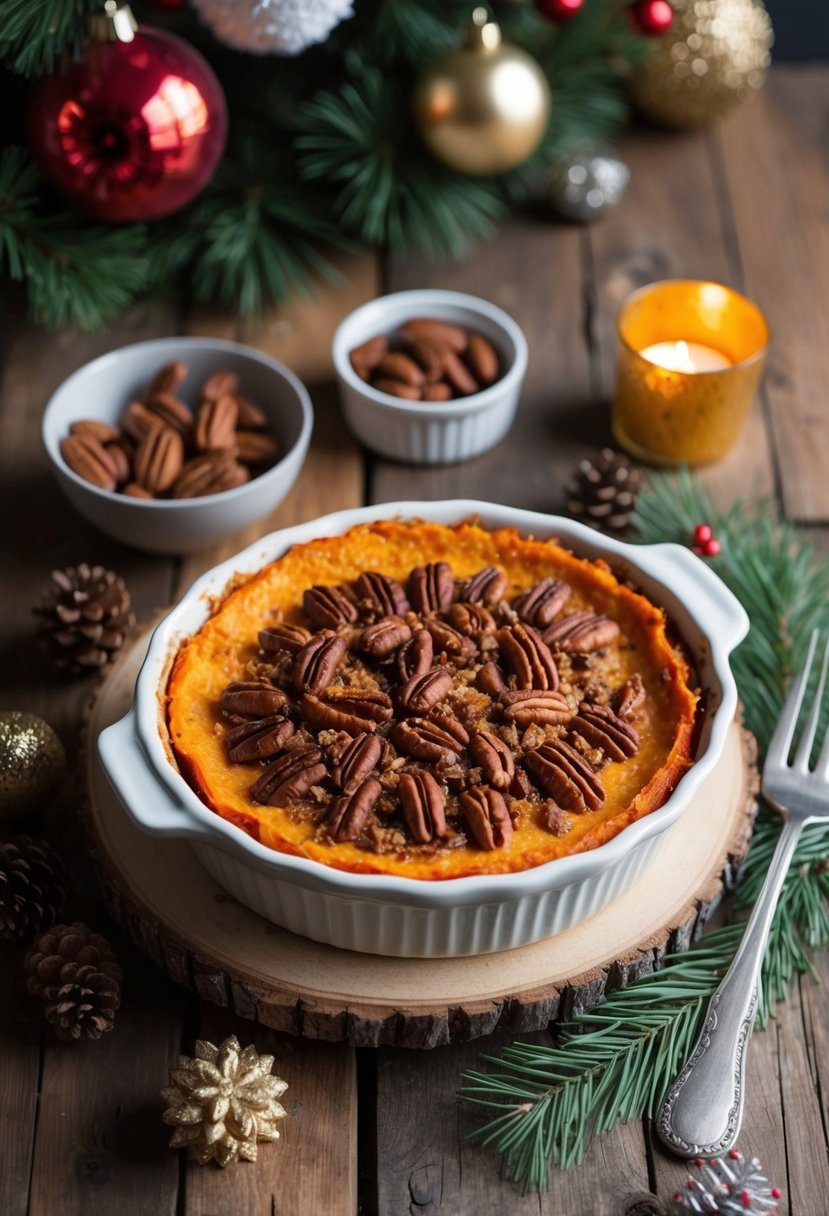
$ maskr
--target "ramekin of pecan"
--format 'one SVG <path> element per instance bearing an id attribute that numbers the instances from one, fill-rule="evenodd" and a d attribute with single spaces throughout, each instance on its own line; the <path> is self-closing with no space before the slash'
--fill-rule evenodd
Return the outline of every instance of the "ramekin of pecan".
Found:
<path id="1" fill-rule="evenodd" d="M 333 356 L 345 418 L 359 440 L 380 454 L 415 464 L 446 464 L 470 459 L 496 445 L 509 431 L 519 400 L 527 363 L 527 344 L 521 329 L 503 310 L 483 299 L 456 292 L 426 289 L 402 292 L 381 297 L 359 307 L 342 322 L 333 338 Z"/>
<path id="2" fill-rule="evenodd" d="M 247 346 L 205 338 L 176 337 L 137 343 L 112 352 L 80 368 L 59 387 L 45 409 L 42 426 L 43 443 L 58 483 L 73 506 L 101 531 L 135 548 L 164 553 L 185 553 L 202 549 L 265 517 L 278 506 L 292 486 L 304 462 L 313 423 L 312 405 L 304 385 L 283 364 Z"/>

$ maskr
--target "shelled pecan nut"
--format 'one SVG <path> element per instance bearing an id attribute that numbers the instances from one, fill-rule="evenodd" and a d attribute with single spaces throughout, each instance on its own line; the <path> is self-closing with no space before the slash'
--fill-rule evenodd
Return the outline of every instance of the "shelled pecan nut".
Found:
<path id="1" fill-rule="evenodd" d="M 565 652 L 590 653 L 605 647 L 614 641 L 619 635 L 619 627 L 616 622 L 604 615 L 599 615 L 588 612 L 579 612 L 565 617 L 549 626 L 542 635 L 548 646 L 554 646 Z"/>
<path id="2" fill-rule="evenodd" d="M 434 656 L 432 638 L 426 630 L 422 629 L 415 631 L 410 641 L 399 649 L 396 656 L 396 666 L 399 682 L 404 683 L 417 676 L 422 676 L 431 669 Z"/>
<path id="3" fill-rule="evenodd" d="M 453 396 L 452 390 L 450 386 L 443 382 L 437 382 L 432 384 L 428 384 L 423 387 L 422 394 L 422 400 L 426 402 L 443 402 L 451 400 Z"/>
<path id="4" fill-rule="evenodd" d="M 125 485 L 122 492 L 126 496 L 146 500 L 152 500 L 155 496 L 137 482 L 132 482 Z"/>
<path id="5" fill-rule="evenodd" d="M 350 361 L 354 370 L 361 379 L 367 380 L 371 372 L 383 358 L 388 350 L 389 346 L 387 338 L 382 335 L 377 335 L 362 344 L 350 352 Z"/>
<path id="6" fill-rule="evenodd" d="M 258 635 L 259 646 L 266 656 L 275 656 L 284 651 L 294 655 L 298 654 L 311 639 L 312 635 L 308 630 L 301 626 L 282 622 L 278 622 L 260 631 Z"/>
<path id="7" fill-rule="evenodd" d="M 495 661 L 489 661 L 481 666 L 476 675 L 476 686 L 479 690 L 494 698 L 498 698 L 507 687 L 503 671 Z"/>
<path id="8" fill-rule="evenodd" d="M 115 441 L 104 445 L 115 471 L 116 482 L 122 484 L 131 480 L 132 474 L 132 463 L 122 443 Z"/>
<path id="9" fill-rule="evenodd" d="M 454 731 L 449 723 L 419 717 L 396 723 L 392 733 L 392 739 L 398 750 L 416 758 L 433 764 L 455 762 L 462 754 L 469 738 L 461 724 L 455 720 L 453 725 L 460 727 L 460 731 Z"/>
<path id="10" fill-rule="evenodd" d="M 385 659 L 412 638 L 412 631 L 409 625 L 398 616 L 387 616 L 368 626 L 362 631 L 358 643 L 359 650 L 374 659 Z"/>
<path id="11" fill-rule="evenodd" d="M 205 380 L 201 387 L 199 395 L 201 400 L 215 400 L 223 396 L 235 394 L 238 386 L 238 376 L 234 373 L 224 369 L 219 369 Z"/>
<path id="12" fill-rule="evenodd" d="M 444 346 L 459 354 L 465 352 L 468 342 L 467 334 L 461 327 L 448 322 L 433 318 L 413 318 L 401 326 L 399 331 L 402 337 L 409 341 L 415 341 L 424 340 Z"/>
<path id="13" fill-rule="evenodd" d="M 451 350 L 446 350 L 444 354 L 444 373 L 447 380 L 459 396 L 471 395 L 479 391 L 481 386 L 464 362 Z"/>
<path id="14" fill-rule="evenodd" d="M 477 638 L 494 634 L 496 630 L 496 623 L 490 611 L 481 603 L 456 602 L 450 606 L 447 615 L 449 621 L 454 628 L 462 634 L 473 638 Z"/>
<path id="15" fill-rule="evenodd" d="M 354 736 L 340 753 L 331 768 L 331 775 L 334 782 L 343 793 L 350 793 L 372 773 L 379 763 L 382 755 L 383 746 L 379 738 L 375 735 L 364 732 Z"/>
<path id="16" fill-rule="evenodd" d="M 634 673 L 625 683 L 613 700 L 615 711 L 620 718 L 629 720 L 635 717 L 645 702 L 646 696 L 644 684 L 641 677 L 638 673 Z"/>
<path id="17" fill-rule="evenodd" d="M 327 689 L 322 695 L 306 694 L 302 697 L 301 708 L 308 722 L 315 728 L 340 730 L 352 735 L 367 731 L 373 731 L 378 723 L 390 720 L 393 712 L 390 698 L 384 692 L 335 686 Z"/>
<path id="18" fill-rule="evenodd" d="M 179 476 L 171 488 L 172 498 L 182 498 L 201 497 L 226 491 L 246 483 L 250 476 L 248 470 L 235 459 L 235 452 L 231 450 L 219 452 L 209 452 L 186 461 Z"/>
<path id="19" fill-rule="evenodd" d="M 359 600 L 367 603 L 376 616 L 403 616 L 410 608 L 409 601 L 401 584 L 378 571 L 363 571 L 355 581 L 355 591 Z"/>
<path id="20" fill-rule="evenodd" d="M 233 396 L 226 394 L 217 398 L 203 401 L 198 408 L 195 423 L 194 441 L 196 449 L 202 452 L 224 450 L 236 446 L 236 428 L 238 416 L 238 404 Z"/>
<path id="21" fill-rule="evenodd" d="M 407 714 L 421 715 L 426 713 L 445 698 L 453 688 L 453 678 L 449 672 L 441 668 L 433 668 L 424 674 L 414 676 L 398 689 L 397 699 L 399 707 Z"/>
<path id="22" fill-rule="evenodd" d="M 509 580 L 504 572 L 494 567 L 485 567 L 462 584 L 457 598 L 464 603 L 481 604 L 490 607 L 497 605 L 503 598 L 509 586 Z"/>
<path id="23" fill-rule="evenodd" d="M 408 340 L 408 346 L 411 353 L 422 368 L 425 385 L 432 388 L 442 377 L 444 369 L 444 361 L 443 356 L 445 348 L 439 344 L 422 338 Z"/>
<path id="24" fill-rule="evenodd" d="M 444 797 L 436 779 L 429 773 L 423 770 L 415 772 L 402 772 L 398 789 L 404 817 L 410 833 L 416 843 L 427 843 L 445 836 L 446 828 Z"/>
<path id="25" fill-rule="evenodd" d="M 409 579 L 408 593 L 413 611 L 423 614 L 427 614 L 446 610 L 452 602 L 454 594 L 454 582 L 450 566 L 444 560 L 416 567 L 412 570 Z"/>
<path id="26" fill-rule="evenodd" d="M 475 378 L 481 386 L 488 386 L 498 379 L 500 371 L 499 357 L 491 343 L 480 334 L 472 334 L 469 339 L 468 346 L 465 355 L 466 362 Z"/>
<path id="27" fill-rule="evenodd" d="M 472 638 L 459 631 L 446 621 L 430 616 L 424 622 L 424 627 L 432 639 L 434 653 L 445 656 L 460 665 L 465 665 L 477 654 L 477 648 Z"/>
<path id="28" fill-rule="evenodd" d="M 268 759 L 282 751 L 287 741 L 296 732 L 292 722 L 281 714 L 241 723 L 227 732 L 225 739 L 229 758 L 234 764 Z"/>
<path id="29" fill-rule="evenodd" d="M 326 822 L 327 832 L 331 839 L 338 843 L 358 839 L 367 824 L 382 791 L 381 783 L 376 778 L 370 777 L 350 793 L 346 793 L 335 801 L 331 807 Z"/>
<path id="30" fill-rule="evenodd" d="M 68 467 L 87 482 L 107 491 L 113 491 L 117 485 L 116 476 L 117 470 L 114 461 L 100 441 L 89 434 L 75 434 L 64 437 L 60 442 L 60 452 Z"/>
<path id="31" fill-rule="evenodd" d="M 156 392 L 149 395 L 145 403 L 148 410 L 160 418 L 164 424 L 179 432 L 183 436 L 189 436 L 193 426 L 193 415 L 186 405 L 169 392 Z"/>
<path id="32" fill-rule="evenodd" d="M 150 431 L 138 445 L 134 460 L 134 479 L 156 496 L 169 489 L 176 481 L 182 470 L 184 462 L 184 445 L 180 432 L 165 426 Z"/>
<path id="33" fill-rule="evenodd" d="M 379 391 L 395 397 L 416 401 L 421 399 L 421 388 L 410 384 L 406 382 L 388 377 L 378 377 L 373 382 L 373 387 Z"/>
<path id="34" fill-rule="evenodd" d="M 605 792 L 588 761 L 576 750 L 561 740 L 547 742 L 537 749 L 527 753 L 524 761 L 532 776 L 547 796 L 552 798 L 563 808 L 580 812 L 597 809 L 605 801 Z"/>
<path id="35" fill-rule="evenodd" d="M 515 762 L 512 750 L 501 738 L 489 731 L 480 731 L 472 736 L 470 747 L 473 757 L 482 770 L 488 783 L 498 789 L 509 789 L 515 773 Z"/>
<path id="36" fill-rule="evenodd" d="M 173 361 L 161 367 L 153 377 L 148 386 L 148 397 L 164 393 L 174 394 L 186 378 L 189 370 L 187 365 L 180 361 Z"/>
<path id="37" fill-rule="evenodd" d="M 268 417 L 264 409 L 246 397 L 237 393 L 235 395 L 238 412 L 238 429 L 243 432 L 264 430 L 268 423 Z"/>
<path id="38" fill-rule="evenodd" d="M 303 610 L 314 626 L 321 628 L 336 629 L 340 626 L 352 623 L 358 619 L 357 608 L 340 587 L 321 585 L 315 585 L 305 590 L 303 597 Z"/>
<path id="39" fill-rule="evenodd" d="M 500 698 L 505 718 L 523 729 L 533 724 L 542 725 L 546 724 L 557 725 L 568 722 L 573 715 L 565 697 L 560 692 L 551 690 L 542 691 L 530 690 L 503 691 Z"/>
<path id="40" fill-rule="evenodd" d="M 513 826 L 507 805 L 500 791 L 485 785 L 481 785 L 461 793 L 458 801 L 472 836 L 480 848 L 490 851 L 507 845 L 513 833 Z"/>
<path id="41" fill-rule="evenodd" d="M 135 443 L 139 443 L 149 431 L 165 425 L 164 419 L 158 414 L 149 409 L 143 402 L 133 401 L 128 405 L 121 418 L 121 425 L 123 430 Z"/>
<path id="42" fill-rule="evenodd" d="M 252 800 L 259 804 L 276 806 L 285 800 L 302 798 L 315 785 L 324 779 L 327 773 L 320 749 L 310 744 L 285 753 L 267 766 L 250 791 Z"/>
<path id="43" fill-rule="evenodd" d="M 518 598 L 513 605 L 520 619 L 536 627 L 544 627 L 550 624 L 568 601 L 572 592 L 571 587 L 561 580 L 549 577 L 540 581 Z"/>
<path id="44" fill-rule="evenodd" d="M 70 430 L 70 435 L 89 435 L 105 446 L 114 442 L 120 437 L 117 429 L 102 421 L 95 419 L 82 419 L 71 423 Z"/>
<path id="45" fill-rule="evenodd" d="M 582 702 L 575 717 L 570 722 L 571 731 L 579 735 L 593 747 L 599 748 L 613 761 L 620 762 L 636 754 L 639 749 L 640 737 L 634 727 L 617 715 L 610 706 L 593 705 Z"/>
<path id="46" fill-rule="evenodd" d="M 401 381 L 411 386 L 420 388 L 423 384 L 425 379 L 424 372 L 414 360 L 404 353 L 399 351 L 387 351 L 373 369 L 376 375 Z"/>
<path id="47" fill-rule="evenodd" d="M 558 671 L 553 656 L 539 633 L 531 626 L 520 623 L 499 630 L 496 636 L 504 659 L 516 678 L 518 687 L 524 689 L 557 690 L 559 685 Z"/>
<path id="48" fill-rule="evenodd" d="M 227 714 L 240 717 L 260 719 L 276 715 L 283 709 L 287 702 L 287 697 L 281 690 L 263 681 L 237 681 L 226 686 L 219 699 L 220 708 Z"/>
<path id="49" fill-rule="evenodd" d="M 234 439 L 237 449 L 238 459 L 247 464 L 256 465 L 269 465 L 275 462 L 281 452 L 278 443 L 272 436 L 253 430 L 236 429 Z"/>
<path id="50" fill-rule="evenodd" d="M 343 636 L 328 632 L 323 632 L 312 637 L 308 643 L 296 654 L 292 675 L 293 686 L 299 694 L 307 692 L 317 694 L 330 685 L 346 653 L 346 640 Z"/>

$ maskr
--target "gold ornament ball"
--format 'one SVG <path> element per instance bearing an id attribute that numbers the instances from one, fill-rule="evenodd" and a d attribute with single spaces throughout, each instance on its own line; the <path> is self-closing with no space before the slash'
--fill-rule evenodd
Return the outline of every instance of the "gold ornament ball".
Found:
<path id="1" fill-rule="evenodd" d="M 18 711 L 0 712 L 0 819 L 16 819 L 41 808 L 58 793 L 65 775 L 66 759 L 62 743 L 50 725 L 35 715 Z"/>
<path id="2" fill-rule="evenodd" d="M 485 11 L 476 10 L 463 47 L 441 55 L 426 71 L 417 84 L 413 101 L 414 118 L 418 131 L 431 153 L 457 172 L 473 176 L 484 176 L 505 172 L 523 163 L 537 147 L 547 128 L 551 105 L 550 90 L 545 76 L 533 58 L 517 47 L 502 43 L 499 25 L 486 21 Z"/>
<path id="3" fill-rule="evenodd" d="M 760 0 L 671 0 L 675 16 L 669 31 L 656 42 L 650 54 L 631 82 L 632 101 L 644 115 L 665 125 L 682 128 L 701 128 L 711 124 L 754 94 L 762 86 L 769 63 L 773 34 L 770 19 Z"/>

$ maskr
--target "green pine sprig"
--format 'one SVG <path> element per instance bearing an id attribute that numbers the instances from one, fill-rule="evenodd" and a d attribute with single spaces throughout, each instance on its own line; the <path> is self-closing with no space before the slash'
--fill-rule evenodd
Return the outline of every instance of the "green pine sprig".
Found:
<path id="1" fill-rule="evenodd" d="M 76 57 L 86 40 L 86 18 L 89 13 L 101 7 L 100 0 L 0 0 L 0 59 L 11 71 L 27 77 L 33 77 L 50 72 L 61 55 L 65 53 Z"/>

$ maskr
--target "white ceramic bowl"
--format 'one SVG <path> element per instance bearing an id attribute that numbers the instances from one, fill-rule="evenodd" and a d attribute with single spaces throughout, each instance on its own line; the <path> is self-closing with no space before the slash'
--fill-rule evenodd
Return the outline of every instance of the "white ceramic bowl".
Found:
<path id="1" fill-rule="evenodd" d="M 740 604 L 711 570 L 685 548 L 678 545 L 634 546 L 604 537 L 573 521 L 476 501 L 396 503 L 342 512 L 268 536 L 199 579 L 155 631 L 137 683 L 134 705 L 125 717 L 101 733 L 98 744 L 103 765 L 119 797 L 139 827 L 158 836 L 186 837 L 209 872 L 244 904 L 274 922 L 313 939 L 358 951 L 409 957 L 460 956 L 510 948 L 548 937 L 601 910 L 633 883 L 656 856 L 665 836 L 718 761 L 738 699 L 727 656 L 748 630 L 748 620 Z M 170 667 L 179 645 L 205 623 L 212 603 L 236 574 L 257 571 L 298 542 L 342 533 L 357 523 L 396 516 L 456 523 L 472 515 L 489 527 L 511 526 L 538 537 L 555 536 L 582 556 L 604 558 L 667 610 L 694 657 L 703 691 L 705 712 L 694 765 L 683 775 L 665 804 L 593 851 L 555 860 L 519 873 L 465 877 L 437 882 L 339 871 L 309 859 L 281 854 L 262 845 L 203 805 L 171 760 L 162 706 Z"/>
<path id="2" fill-rule="evenodd" d="M 313 412 L 308 392 L 296 376 L 281 363 L 251 348 L 232 342 L 184 336 L 145 341 L 117 349 L 81 367 L 59 386 L 46 407 L 42 423 L 42 439 L 55 476 L 66 497 L 80 513 L 103 532 L 124 543 L 143 550 L 172 554 L 193 552 L 224 539 L 268 514 L 281 502 L 293 485 L 305 459 L 313 425 Z M 173 500 L 140 500 L 100 489 L 73 473 L 62 458 L 59 445 L 74 421 L 90 418 L 116 425 L 129 402 L 142 394 L 158 368 L 174 360 L 186 362 L 190 373 L 179 391 L 183 400 L 194 406 L 198 386 L 215 370 L 226 369 L 238 374 L 241 392 L 259 405 L 268 415 L 270 433 L 278 440 L 283 455 L 277 463 L 239 488 L 198 498 Z"/>
<path id="3" fill-rule="evenodd" d="M 382 455 L 405 462 L 430 465 L 465 461 L 495 446 L 510 429 L 519 401 L 528 359 L 526 339 L 518 325 L 503 310 L 485 300 L 458 292 L 425 289 L 407 291 L 380 297 L 357 308 L 343 320 L 334 335 L 332 350 L 344 413 L 350 428 L 363 444 Z M 485 336 L 498 351 L 504 372 L 500 380 L 481 392 L 444 403 L 409 402 L 379 391 L 358 377 L 350 363 L 349 353 L 373 336 L 389 334 L 414 317 L 430 317 L 448 321 Z"/>

